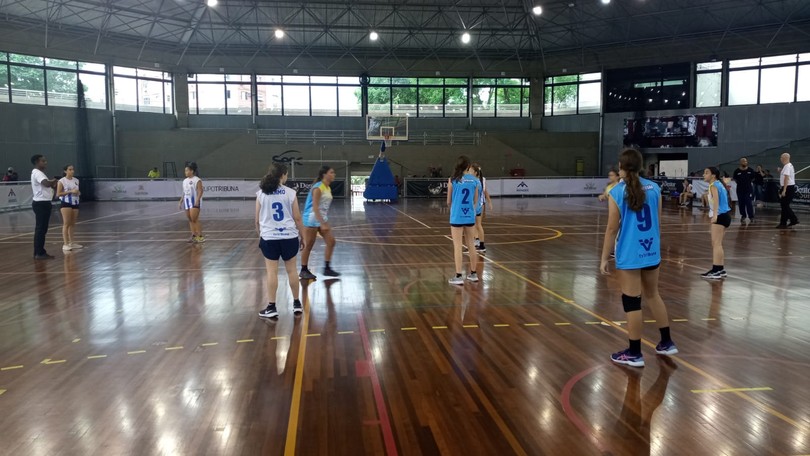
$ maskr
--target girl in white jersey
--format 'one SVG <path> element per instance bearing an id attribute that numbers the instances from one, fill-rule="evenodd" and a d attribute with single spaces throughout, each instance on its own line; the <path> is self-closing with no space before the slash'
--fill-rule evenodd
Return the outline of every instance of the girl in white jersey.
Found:
<path id="1" fill-rule="evenodd" d="M 318 177 L 312 187 L 306 200 L 303 213 L 304 237 L 306 245 L 303 249 L 302 256 L 302 264 L 299 278 L 311 281 L 317 277 L 308 269 L 308 262 L 317 234 L 320 233 L 326 244 L 324 257 L 325 263 L 323 274 L 328 277 L 337 277 L 341 274 L 331 268 L 331 258 L 336 242 L 328 222 L 328 211 L 332 202 L 331 184 L 336 176 L 335 170 L 325 164 L 319 171 Z"/>
<path id="2" fill-rule="evenodd" d="M 205 239 L 202 233 L 201 223 L 199 222 L 200 206 L 203 195 L 203 186 L 202 181 L 198 176 L 198 168 L 196 162 L 190 162 L 185 165 L 184 171 L 186 178 L 183 182 L 182 186 L 183 194 L 179 203 L 180 209 L 184 210 L 188 218 L 191 234 L 191 239 L 187 242 L 192 243 L 204 243 Z"/>
<path id="3" fill-rule="evenodd" d="M 479 187 L 478 204 L 476 211 L 476 228 L 477 236 L 475 239 L 475 248 L 478 253 L 486 253 L 485 240 L 485 234 L 483 226 L 483 222 L 486 215 L 486 206 L 492 207 L 492 203 L 486 185 L 486 180 L 483 175 L 481 166 L 477 163 L 473 163 L 472 167 L 475 175 L 479 179 L 481 186 Z"/>
<path id="4" fill-rule="evenodd" d="M 79 180 L 74 178 L 74 165 L 67 165 L 63 168 L 64 176 L 57 182 L 57 196 L 61 202 L 61 207 L 60 211 L 63 219 L 63 226 L 62 230 L 63 240 L 63 244 L 62 251 L 67 252 L 76 249 L 80 249 L 84 246 L 73 242 L 73 229 L 77 219 L 79 211 L 79 198 L 80 194 L 79 187 Z"/>
<path id="5" fill-rule="evenodd" d="M 285 186 L 287 179 L 287 166 L 274 162 L 269 172 L 262 180 L 257 195 L 255 215 L 256 229 L 260 236 L 259 246 L 264 256 L 267 276 L 268 292 L 270 300 L 266 308 L 259 313 L 259 317 L 270 318 L 278 316 L 275 302 L 278 286 L 278 263 L 280 258 L 284 263 L 294 300 L 293 310 L 296 315 L 304 311 L 299 298 L 299 281 L 296 271 L 296 257 L 300 248 L 306 245 L 301 236 L 303 232 L 302 221 L 295 190 Z"/>

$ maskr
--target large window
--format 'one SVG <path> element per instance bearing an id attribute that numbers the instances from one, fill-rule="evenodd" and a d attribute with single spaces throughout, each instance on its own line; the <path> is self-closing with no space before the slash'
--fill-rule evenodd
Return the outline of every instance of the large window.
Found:
<path id="1" fill-rule="evenodd" d="M 115 96 L 115 110 L 163 113 L 170 114 L 174 112 L 173 93 L 173 85 L 170 73 L 158 71 L 117 66 L 113 67 Z"/>
<path id="2" fill-rule="evenodd" d="M 544 86 L 544 114 L 548 116 L 595 113 L 599 113 L 601 109 L 602 93 L 601 73 L 589 73 L 587 74 L 554 76 L 546 78 Z"/>
<path id="3" fill-rule="evenodd" d="M 467 117 L 469 113 L 468 103 L 469 99 L 467 78 L 444 78 L 440 77 L 426 78 L 405 78 L 371 77 L 368 89 L 368 113 L 374 115 L 400 115 L 424 117 Z"/>
<path id="4" fill-rule="evenodd" d="M 721 106 L 722 82 L 722 78 L 723 62 L 706 62 L 696 64 L 696 82 L 695 107 L 716 107 Z"/>
<path id="5" fill-rule="evenodd" d="M 785 55 L 729 61 L 729 92 L 728 105 L 735 105 L 781 103 L 788 103 L 796 101 L 808 101 L 807 91 L 810 84 L 808 80 L 808 54 L 791 54 Z"/>
<path id="6" fill-rule="evenodd" d="M 279 75 L 257 75 L 257 101 L 259 114 L 266 115 L 305 116 L 361 116 L 359 79 L 354 77 Z"/>
<path id="7" fill-rule="evenodd" d="M 189 114 L 205 115 L 209 114 L 224 115 L 252 115 L 251 75 L 227 74 L 200 74 L 188 76 L 189 104 Z"/>
<path id="8" fill-rule="evenodd" d="M 472 103 L 473 117 L 529 117 L 528 104 L 529 90 L 528 81 L 518 78 L 475 78 L 473 82 L 473 90 L 471 98 Z"/>
<path id="9" fill-rule="evenodd" d="M 105 65 L 66 60 L 0 52 L 0 102 L 54 106 L 79 107 L 80 94 L 84 96 L 84 106 L 91 108 L 107 109 Z"/>

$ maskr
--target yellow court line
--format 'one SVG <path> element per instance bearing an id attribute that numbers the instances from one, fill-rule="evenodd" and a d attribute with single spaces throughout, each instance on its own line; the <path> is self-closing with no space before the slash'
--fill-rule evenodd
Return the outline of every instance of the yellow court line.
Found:
<path id="1" fill-rule="evenodd" d="M 479 325 L 475 324 L 466 324 L 468 325 L 463 325 L 463 328 L 479 328 Z"/>
<path id="2" fill-rule="evenodd" d="M 484 260 L 538 288 L 579 310 L 589 315 L 602 321 L 606 324 L 613 327 L 628 335 L 628 330 L 612 323 L 613 322 L 572 300 L 566 298 L 535 281 L 487 257 L 482 257 Z M 736 391 L 731 393 L 750 403 L 761 410 L 781 420 L 800 430 L 806 431 L 810 429 L 809 427 L 787 416 L 764 403 L 751 397 L 743 392 Z M 726 388 L 732 388 L 728 384 L 691 363 L 679 358 L 679 363 L 696 373 Z M 642 343 L 651 348 L 655 348 L 656 344 L 646 339 L 642 338 Z"/>
<path id="3" fill-rule="evenodd" d="M 136 351 L 130 351 L 126 353 L 129 355 L 130 355 L 146 353 L 146 350 L 138 350 Z"/>
<path id="4" fill-rule="evenodd" d="M 414 331 L 418 329 L 415 327 L 402 327 L 401 330 L 404 331 Z"/>
<path id="5" fill-rule="evenodd" d="M 66 363 L 67 360 L 56 360 L 46 359 L 42 361 L 41 364 L 49 365 L 56 364 Z"/>
<path id="6" fill-rule="evenodd" d="M 245 343 L 254 342 L 254 339 L 244 339 L 240 340 L 237 340 L 236 343 Z"/>
<path id="7" fill-rule="evenodd" d="M 656 320 L 652 319 L 650 320 L 644 320 L 644 323 L 656 323 Z"/>
<path id="8" fill-rule="evenodd" d="M 730 393 L 741 392 L 764 391 L 773 391 L 772 387 L 753 387 L 751 388 L 735 388 L 713 389 L 707 389 L 691 390 L 692 393 L 700 394 L 701 393 Z"/>
<path id="9" fill-rule="evenodd" d="M 107 355 L 90 355 L 92 356 L 88 356 L 87 359 L 98 359 L 107 358 Z"/>
<path id="10" fill-rule="evenodd" d="M 304 306 L 304 314 L 301 329 L 301 335 L 299 343 L 299 349 L 296 363 L 295 374 L 287 431 L 284 456 L 294 456 L 296 453 L 297 437 L 302 391 L 304 369 L 307 341 L 307 333 L 310 317 L 310 305 L 308 295 Z"/>
<path id="11" fill-rule="evenodd" d="M 184 347 L 182 346 L 175 346 L 171 347 L 167 347 L 163 349 L 166 351 L 182 350 Z"/>
<path id="12" fill-rule="evenodd" d="M 714 318 L 703 318 L 700 320 L 705 321 L 715 321 L 718 319 Z"/>
<path id="13" fill-rule="evenodd" d="M 5 389 L 0 389 L 0 395 L 3 395 L 7 390 Z"/>
<path id="14" fill-rule="evenodd" d="M 82 340 L 79 338 L 77 338 L 73 340 L 72 343 L 77 343 Z"/>
<path id="15" fill-rule="evenodd" d="M 493 327 L 508 327 L 511 325 L 507 324 L 493 324 Z"/>
<path id="16" fill-rule="evenodd" d="M 280 340 L 288 338 L 285 336 L 275 336 L 270 338 L 272 339 L 270 340 Z"/>
<path id="17" fill-rule="evenodd" d="M 371 333 L 380 332 L 385 332 L 385 329 L 371 329 L 370 331 Z"/>
<path id="18" fill-rule="evenodd" d="M 558 322 L 554 324 L 557 326 L 569 326 L 573 324 L 569 322 L 568 322 Z"/>
<path id="19" fill-rule="evenodd" d="M 203 347 L 215 346 L 219 344 L 217 342 L 213 342 L 211 343 L 204 343 L 200 345 Z"/>
<path id="20" fill-rule="evenodd" d="M 310 333 L 305 335 L 307 336 L 305 337 L 318 337 L 322 335 L 319 333 Z"/>
<path id="21" fill-rule="evenodd" d="M 524 326 L 527 327 L 533 327 L 540 326 L 540 323 L 525 323 Z"/>
<path id="22" fill-rule="evenodd" d="M 448 326 L 432 326 L 432 329 L 436 330 L 439 329 L 448 329 Z"/>
<path id="23" fill-rule="evenodd" d="M 354 331 L 338 331 L 339 336 L 340 335 L 349 334 L 354 334 Z"/>
<path id="24" fill-rule="evenodd" d="M 688 319 L 673 319 L 670 321 L 677 322 L 688 322 Z"/>
<path id="25" fill-rule="evenodd" d="M 24 368 L 24 365 L 14 365 L 16 366 L 11 366 L 0 368 L 0 371 L 4 371 L 20 369 Z"/>

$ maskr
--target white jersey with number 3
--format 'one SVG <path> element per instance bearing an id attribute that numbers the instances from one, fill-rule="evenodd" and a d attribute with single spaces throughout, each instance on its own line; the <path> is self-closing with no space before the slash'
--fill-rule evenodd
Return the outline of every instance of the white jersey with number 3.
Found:
<path id="1" fill-rule="evenodd" d="M 265 240 L 273 240 L 297 238 L 299 235 L 293 215 L 292 208 L 296 198 L 296 191 L 286 186 L 279 186 L 276 191 L 270 194 L 265 194 L 260 189 L 257 193 L 257 200 L 259 204 L 259 221 L 261 238 Z"/>

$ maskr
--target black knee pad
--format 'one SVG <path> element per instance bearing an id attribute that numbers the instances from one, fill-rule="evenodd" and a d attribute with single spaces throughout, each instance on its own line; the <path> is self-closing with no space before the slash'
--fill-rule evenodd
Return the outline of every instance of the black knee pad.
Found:
<path id="1" fill-rule="evenodd" d="M 641 311 L 641 296 L 633 297 L 622 294 L 622 301 L 625 313 L 636 311 Z"/>

